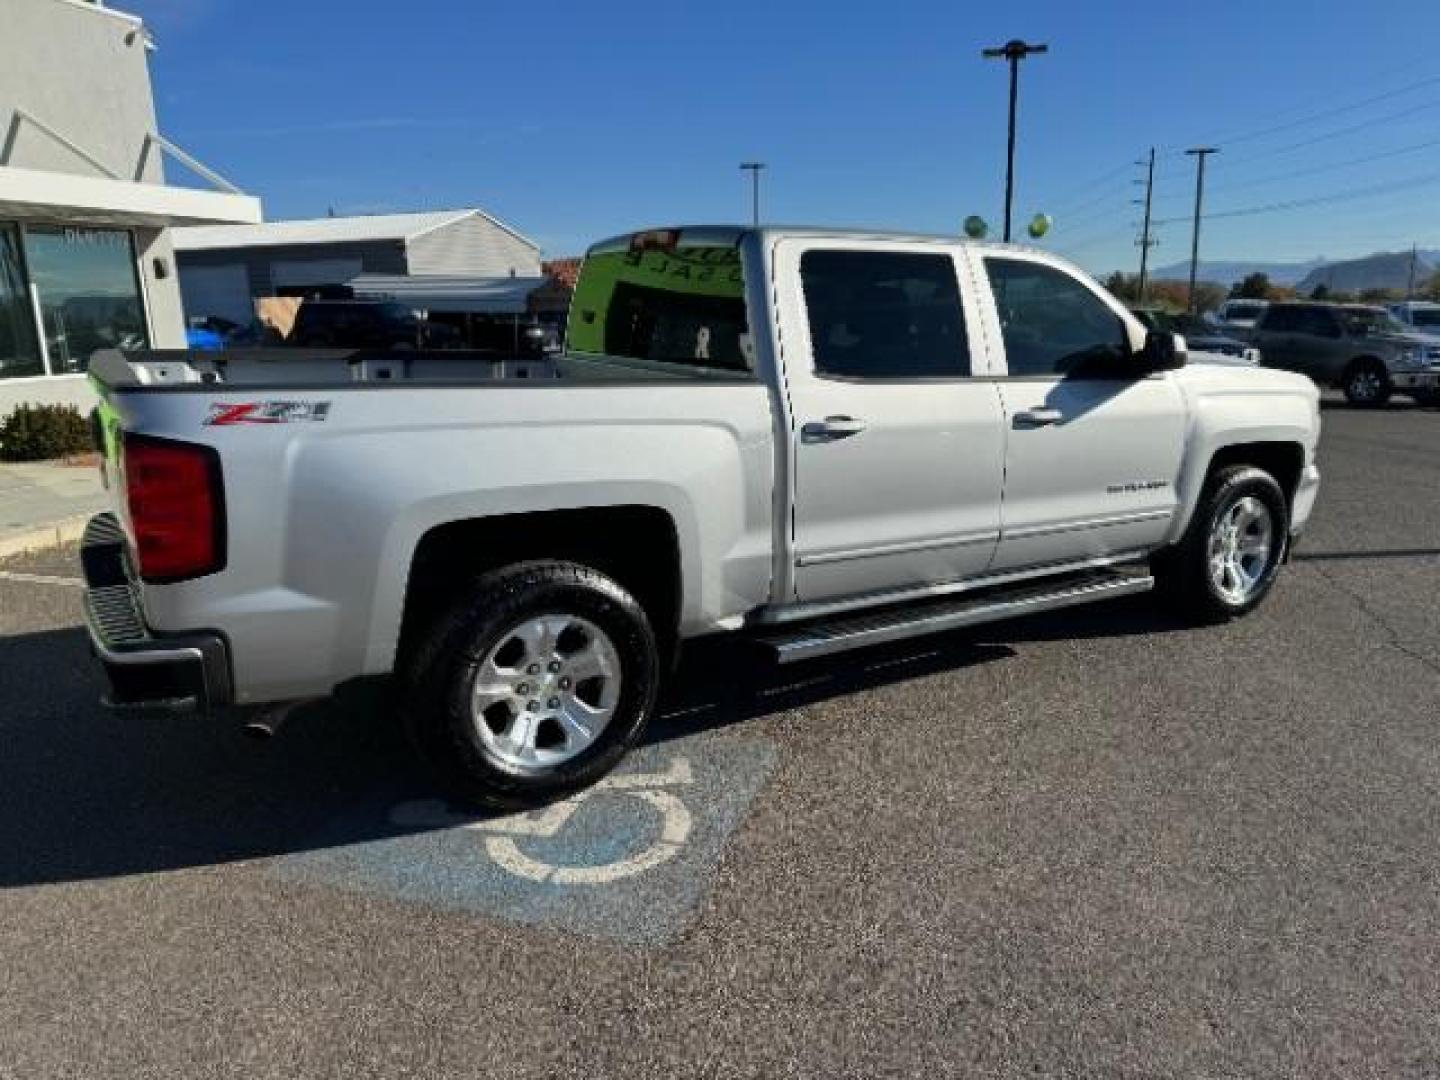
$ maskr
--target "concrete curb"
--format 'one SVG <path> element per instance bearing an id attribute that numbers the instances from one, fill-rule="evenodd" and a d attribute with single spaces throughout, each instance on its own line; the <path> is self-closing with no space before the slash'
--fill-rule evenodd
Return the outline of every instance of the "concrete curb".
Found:
<path id="1" fill-rule="evenodd" d="M 33 528 L 14 535 L 0 537 L 0 558 L 57 547 L 79 539 L 92 515 L 83 514 Z"/>

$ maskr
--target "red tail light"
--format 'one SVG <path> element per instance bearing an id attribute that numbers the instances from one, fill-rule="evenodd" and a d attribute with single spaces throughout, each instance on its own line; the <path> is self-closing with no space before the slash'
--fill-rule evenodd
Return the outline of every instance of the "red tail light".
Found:
<path id="1" fill-rule="evenodd" d="M 175 581 L 221 570 L 225 564 L 222 478 L 217 454 L 210 447 L 127 434 L 123 446 L 123 472 L 127 505 L 140 577 L 151 582 Z"/>

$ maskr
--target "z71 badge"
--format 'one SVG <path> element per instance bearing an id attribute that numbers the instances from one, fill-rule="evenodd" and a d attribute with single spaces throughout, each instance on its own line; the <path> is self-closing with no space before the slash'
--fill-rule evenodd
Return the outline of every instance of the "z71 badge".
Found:
<path id="1" fill-rule="evenodd" d="M 210 413 L 204 422 L 205 426 L 229 426 L 249 424 L 280 424 L 296 422 L 323 421 L 327 418 L 331 403 L 327 401 L 264 401 L 241 403 L 212 405 Z"/>

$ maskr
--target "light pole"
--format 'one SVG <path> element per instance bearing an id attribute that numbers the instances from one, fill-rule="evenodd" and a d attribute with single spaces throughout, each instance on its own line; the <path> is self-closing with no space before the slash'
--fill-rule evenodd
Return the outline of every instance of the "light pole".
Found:
<path id="1" fill-rule="evenodd" d="M 1192 248 L 1187 299 L 1187 308 L 1192 314 L 1196 314 L 1196 283 L 1205 164 L 1208 155 L 1218 152 L 1218 147 L 1198 147 L 1185 150 L 1186 154 L 1197 158 L 1196 194 L 1192 238 Z"/>
<path id="2" fill-rule="evenodd" d="M 767 167 L 764 162 L 750 161 L 740 163 L 740 170 L 751 172 L 752 182 L 752 224 L 757 228 L 760 223 L 760 172 Z"/>
<path id="3" fill-rule="evenodd" d="M 1003 240 L 1010 242 L 1013 195 L 1013 183 L 1019 62 L 1031 54 L 1040 54 L 1048 51 L 1048 44 L 1030 45 L 1019 39 L 1013 39 L 1001 47 L 984 49 L 981 54 L 986 58 L 1002 58 L 1007 60 L 1010 68 L 1007 159 Z"/>

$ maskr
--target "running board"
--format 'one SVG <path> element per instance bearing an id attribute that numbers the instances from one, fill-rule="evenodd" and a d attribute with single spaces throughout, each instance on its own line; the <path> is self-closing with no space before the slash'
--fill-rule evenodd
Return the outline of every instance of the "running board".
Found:
<path id="1" fill-rule="evenodd" d="M 994 587 L 961 598 L 888 609 L 882 612 L 817 623 L 759 637 L 760 643 L 772 651 L 777 662 L 783 664 L 899 640 L 1150 591 L 1154 585 L 1153 577 L 1144 572 L 1104 569 L 1066 576 L 1062 581 L 1053 580 Z"/>

